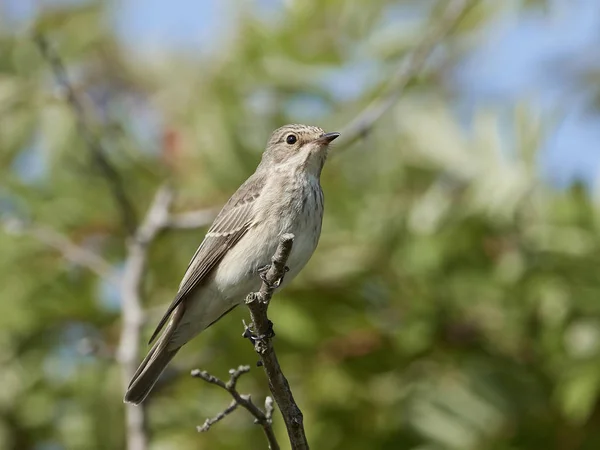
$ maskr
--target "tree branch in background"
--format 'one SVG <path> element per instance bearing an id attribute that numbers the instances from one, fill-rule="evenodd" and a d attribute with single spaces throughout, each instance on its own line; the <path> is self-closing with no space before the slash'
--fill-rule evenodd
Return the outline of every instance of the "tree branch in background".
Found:
<path id="1" fill-rule="evenodd" d="M 122 315 L 122 327 L 118 353 L 118 360 L 122 369 L 122 380 L 125 390 L 138 367 L 139 349 L 141 332 L 144 322 L 144 315 L 142 307 L 142 285 L 147 266 L 148 252 L 149 247 L 162 231 L 167 230 L 172 222 L 170 210 L 174 198 L 172 189 L 165 187 L 161 187 L 156 194 L 144 220 L 127 244 L 127 255 L 121 287 Z M 147 439 L 145 427 L 145 411 L 143 406 L 136 406 L 126 403 L 127 450 L 145 450 L 147 446 Z M 197 212 L 196 216 L 204 221 L 196 220 L 195 225 L 199 227 L 209 224 L 214 216 Z"/>
<path id="2" fill-rule="evenodd" d="M 30 236 L 42 243 L 58 251 L 63 257 L 67 261 L 88 269 L 102 279 L 106 280 L 115 285 L 118 285 L 119 281 L 115 275 L 110 264 L 99 255 L 93 251 L 78 245 L 62 234 L 50 228 L 39 225 L 31 224 L 27 224 L 17 219 L 9 219 L 3 221 L 4 227 L 7 232 L 15 234 L 25 234 Z"/>
<path id="3" fill-rule="evenodd" d="M 120 213 L 123 225 L 128 234 L 132 236 L 135 231 L 137 222 L 135 210 L 126 193 L 121 176 L 111 163 L 101 145 L 87 125 L 85 113 L 83 106 L 79 100 L 69 79 L 64 65 L 60 57 L 53 49 L 43 34 L 35 34 L 34 40 L 44 58 L 48 63 L 59 86 L 65 91 L 68 102 L 74 114 L 78 130 L 91 154 L 93 161 L 97 166 L 108 183 Z"/>
<path id="4" fill-rule="evenodd" d="M 117 358 L 121 366 L 122 382 L 125 390 L 137 369 L 139 354 L 139 346 L 144 317 L 142 306 L 142 284 L 147 264 L 147 253 L 150 244 L 163 229 L 164 224 L 168 217 L 168 212 L 172 198 L 172 192 L 161 188 L 157 193 L 143 223 L 128 242 L 127 247 L 127 257 L 121 286 L 122 318 L 122 326 Z M 138 407 L 126 403 L 126 426 L 127 450 L 147 450 L 147 445 L 145 406 Z"/>
<path id="5" fill-rule="evenodd" d="M 295 401 L 288 382 L 281 369 L 272 343 L 273 331 L 273 324 L 268 318 L 267 312 L 270 301 L 275 290 L 279 285 L 287 270 L 286 263 L 293 245 L 294 235 L 286 234 L 280 237 L 280 242 L 268 270 L 260 277 L 264 280 L 259 291 L 248 295 L 245 302 L 250 310 L 251 320 L 251 325 L 245 329 L 244 336 L 250 338 L 254 345 L 255 350 L 261 358 L 261 362 L 267 376 L 270 390 L 281 411 L 287 430 L 292 450 L 305 450 L 309 448 L 305 433 L 303 422 L 303 415 Z"/>
<path id="6" fill-rule="evenodd" d="M 274 450 L 279 450 L 279 445 L 275 437 L 272 426 L 273 400 L 268 396 L 265 401 L 265 411 L 262 410 L 252 402 L 250 395 L 242 395 L 237 391 L 236 386 L 238 379 L 244 374 L 250 371 L 250 366 L 240 366 L 236 369 L 231 369 L 229 382 L 225 382 L 205 371 L 195 370 L 191 373 L 193 377 L 200 378 L 209 383 L 214 384 L 224 389 L 231 394 L 233 400 L 227 408 L 212 418 L 206 420 L 202 426 L 197 427 L 199 432 L 205 432 L 209 430 L 211 426 L 224 418 L 240 406 L 249 411 L 255 418 L 255 423 L 260 424 L 263 429 L 269 445 L 269 449 Z"/>
<path id="7" fill-rule="evenodd" d="M 44 226 L 26 223 L 17 219 L 4 219 L 1 223 L 7 233 L 28 235 L 59 252 L 64 259 L 87 269 L 101 278 L 119 287 L 122 305 L 122 329 L 117 358 L 122 369 L 122 382 L 126 388 L 138 365 L 140 334 L 146 316 L 142 306 L 142 285 L 146 271 L 149 247 L 162 231 L 170 229 L 192 229 L 209 225 L 216 215 L 216 210 L 212 209 L 193 211 L 171 215 L 170 210 L 174 197 L 172 190 L 163 186 L 157 192 L 143 222 L 127 243 L 127 253 L 124 272 L 122 278 L 116 276 L 110 263 L 93 251 L 78 245 L 62 234 Z M 145 410 L 126 403 L 127 450 L 147 450 L 147 436 L 145 426 Z"/>
<path id="8" fill-rule="evenodd" d="M 402 62 L 399 68 L 383 94 L 374 100 L 349 123 L 341 131 L 341 139 L 342 145 L 349 145 L 369 133 L 376 122 L 396 103 L 411 80 L 421 72 L 430 56 L 438 45 L 443 42 L 443 38 L 454 28 L 467 10 L 475 2 L 472 0 L 449 0 L 439 23 L 431 32 Z"/>
<path id="9" fill-rule="evenodd" d="M 171 215 L 167 226 L 171 229 L 196 229 L 210 224 L 214 219 L 220 210 L 213 208 L 211 209 L 206 209 L 202 210 L 185 212 Z"/>

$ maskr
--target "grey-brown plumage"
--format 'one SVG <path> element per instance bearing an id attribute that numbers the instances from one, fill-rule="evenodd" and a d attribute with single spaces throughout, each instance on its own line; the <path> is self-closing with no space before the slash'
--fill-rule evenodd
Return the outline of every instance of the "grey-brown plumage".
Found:
<path id="1" fill-rule="evenodd" d="M 219 213 L 193 257 L 180 284 L 178 292 L 152 336 L 151 342 L 162 332 L 132 378 L 124 400 L 138 405 L 147 396 L 165 367 L 184 344 L 244 301 L 246 294 L 259 289 L 261 281 L 257 274 L 258 269 L 268 264 L 283 233 L 295 234 L 295 242 L 287 264 L 290 269 L 285 278 L 283 285 L 291 281 L 311 258 L 319 240 L 324 206 L 320 178 L 330 142 L 338 137 L 340 133 L 325 133 L 321 128 L 295 124 L 282 127 L 274 131 L 256 171 L 234 194 Z"/>

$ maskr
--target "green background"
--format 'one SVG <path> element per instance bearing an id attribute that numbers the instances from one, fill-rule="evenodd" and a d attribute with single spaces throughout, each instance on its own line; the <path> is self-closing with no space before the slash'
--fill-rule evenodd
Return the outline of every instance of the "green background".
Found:
<path id="1" fill-rule="evenodd" d="M 270 313 L 276 329 L 275 347 L 302 411 L 310 444 L 316 449 L 495 449 L 600 449 L 600 296 L 598 210 L 582 187 L 557 190 L 541 179 L 538 161 L 545 134 L 557 121 L 540 117 L 524 97 L 506 116 L 487 104 L 479 107 L 468 130 L 461 126 L 453 110 L 456 94 L 447 82 L 447 70 L 476 45 L 490 21 L 505 10 L 492 2 L 478 2 L 443 41 L 437 56 L 363 139 L 335 145 L 322 175 L 327 209 L 319 248 L 309 264 L 289 288 L 276 294 Z M 422 22 L 381 28 L 381 10 L 392 1 L 291 1 L 277 20 L 268 21 L 254 13 L 251 2 L 230 7 L 238 26 L 217 48 L 200 56 L 174 52 L 139 55 L 121 44 L 105 21 L 111 2 L 50 8 L 36 17 L 33 27 L 44 33 L 64 60 L 86 112 L 86 120 L 119 173 L 139 218 L 143 216 L 158 186 L 168 179 L 177 190 L 176 211 L 220 207 L 255 168 L 270 132 L 285 123 L 306 122 L 337 132 L 384 91 L 403 57 L 437 26 L 441 11 L 435 7 Z M 125 232 L 108 187 L 76 127 L 73 114 L 28 32 L 0 33 L 0 206 L 4 226 L 0 232 L 0 448 L 55 450 L 124 449 L 125 435 L 120 369 L 115 360 L 121 325 L 118 291 L 36 238 L 35 227 L 54 231 L 103 256 L 119 276 L 125 254 Z M 240 307 L 180 351 L 148 405 L 150 449 L 163 450 L 265 448 L 264 436 L 245 411 L 237 411 L 203 435 L 194 428 L 230 404 L 226 393 L 188 375 L 199 367 L 225 379 L 229 368 L 256 363 L 256 354 L 240 334 L 247 311 Z M 152 245 L 143 290 L 148 319 L 142 349 L 176 287 L 205 230 L 164 232 Z M 328 71 L 353 59 L 376 61 L 379 81 L 350 99 L 341 99 L 317 82 Z M 269 391 L 262 370 L 255 368 L 238 383 L 260 404 Z M 274 427 L 284 449 L 288 441 L 278 411 Z M 287 108 L 300 95 L 319 108 Z M 521 12 L 541 2 L 520 2 Z"/>

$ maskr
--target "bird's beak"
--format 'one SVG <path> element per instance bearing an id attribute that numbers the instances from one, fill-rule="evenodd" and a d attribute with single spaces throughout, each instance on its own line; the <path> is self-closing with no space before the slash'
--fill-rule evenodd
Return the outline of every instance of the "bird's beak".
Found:
<path id="1" fill-rule="evenodd" d="M 340 132 L 328 132 L 330 133 L 325 133 L 315 140 L 315 142 L 316 142 L 323 145 L 327 145 L 340 136 Z"/>

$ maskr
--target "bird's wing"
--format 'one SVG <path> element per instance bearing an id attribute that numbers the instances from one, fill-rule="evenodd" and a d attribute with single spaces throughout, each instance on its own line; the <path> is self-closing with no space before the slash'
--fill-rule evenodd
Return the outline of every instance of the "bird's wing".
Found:
<path id="1" fill-rule="evenodd" d="M 230 199 L 217 216 L 190 262 L 181 283 L 177 294 L 156 328 L 150 340 L 150 344 L 160 332 L 175 309 L 195 290 L 222 259 L 230 248 L 236 244 L 253 224 L 254 214 L 254 205 L 261 192 L 264 185 L 263 178 L 256 174 L 246 181 Z"/>

